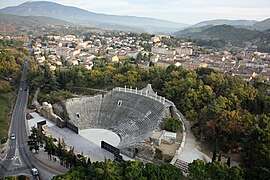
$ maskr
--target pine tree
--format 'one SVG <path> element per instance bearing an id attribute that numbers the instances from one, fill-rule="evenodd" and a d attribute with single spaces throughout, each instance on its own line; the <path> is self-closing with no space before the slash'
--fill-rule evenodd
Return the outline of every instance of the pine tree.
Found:
<path id="1" fill-rule="evenodd" d="M 218 158 L 219 163 L 221 161 L 221 157 L 222 155 L 220 151 Z"/>
<path id="2" fill-rule="evenodd" d="M 227 162 L 227 166 L 230 167 L 231 163 L 230 157 L 228 157 Z"/>
<path id="3" fill-rule="evenodd" d="M 40 146 L 42 143 L 42 134 L 40 129 L 39 131 L 36 127 L 32 127 L 30 131 L 31 131 L 31 133 L 28 137 L 29 140 L 27 141 L 29 148 L 30 151 L 35 150 L 35 153 L 38 153 L 39 151 Z"/>
<path id="4" fill-rule="evenodd" d="M 91 165 L 91 161 L 89 157 L 87 160 L 87 166 Z"/>

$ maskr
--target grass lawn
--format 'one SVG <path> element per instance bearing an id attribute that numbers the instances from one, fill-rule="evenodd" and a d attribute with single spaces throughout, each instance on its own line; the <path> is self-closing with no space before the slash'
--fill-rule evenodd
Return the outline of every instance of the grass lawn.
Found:
<path id="1" fill-rule="evenodd" d="M 12 100 L 11 96 L 13 96 L 10 94 L 0 94 L 0 139 L 1 139 L 8 136 L 8 131 L 10 119 L 11 104 Z"/>

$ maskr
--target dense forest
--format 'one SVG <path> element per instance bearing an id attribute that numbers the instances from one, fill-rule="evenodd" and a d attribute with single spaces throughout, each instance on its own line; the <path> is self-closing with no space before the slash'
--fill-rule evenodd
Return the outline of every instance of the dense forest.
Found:
<path id="1" fill-rule="evenodd" d="M 72 67 L 65 69 L 60 68 L 55 71 L 49 71 L 47 66 L 42 67 L 32 64 L 32 70 L 29 75 L 29 79 L 32 87 L 41 87 L 40 101 L 46 101 L 53 103 L 57 101 L 72 96 L 73 91 L 78 89 L 73 87 L 88 88 L 96 88 L 103 89 L 126 85 L 134 87 L 144 87 L 147 83 L 151 83 L 154 89 L 160 94 L 173 101 L 179 109 L 192 124 L 192 130 L 198 140 L 206 144 L 214 150 L 228 156 L 232 153 L 240 153 L 244 162 L 243 166 L 249 168 L 265 168 L 269 170 L 270 166 L 270 107 L 269 84 L 264 83 L 263 79 L 258 78 L 249 83 L 239 77 L 235 77 L 220 73 L 210 69 L 187 70 L 180 67 L 170 66 L 167 68 L 155 67 L 151 67 L 147 70 L 141 68 L 127 61 L 118 64 L 110 65 L 101 60 L 96 60 L 94 68 L 90 71 L 86 70 L 82 67 Z"/>
<path id="2" fill-rule="evenodd" d="M 143 164 L 142 162 L 138 161 L 128 161 L 119 163 L 115 161 L 105 160 L 105 162 L 97 162 L 91 163 L 87 165 L 73 168 L 66 174 L 57 176 L 53 178 L 53 180 L 70 179 L 84 179 L 107 180 L 120 180 L 124 179 L 133 180 L 145 180 L 149 179 L 154 180 L 183 180 L 184 178 L 183 173 L 178 169 L 174 166 L 170 164 L 166 164 L 161 166 L 158 166 L 152 163 Z"/>
<path id="3" fill-rule="evenodd" d="M 0 40 L 0 51 L 1 49 L 0 58 L 0 78 L 2 79 L 6 79 L 10 78 L 14 79 L 14 82 L 19 77 L 21 69 L 21 66 L 23 62 L 23 58 L 30 53 L 27 50 L 20 46 L 22 46 L 23 42 L 15 40 L 11 39 L 13 40 Z"/>
<path id="4" fill-rule="evenodd" d="M 99 162 L 89 163 L 82 166 L 72 168 L 65 174 L 53 177 L 54 180 L 88 179 L 99 180 L 109 179 L 118 180 L 131 180 L 135 179 L 146 180 L 178 180 L 185 179 L 181 171 L 172 165 L 171 164 L 167 164 L 160 166 L 150 163 L 143 164 L 142 162 L 136 161 L 128 161 L 119 163 L 115 161 L 105 160 L 105 162 Z M 230 167 L 226 164 L 219 162 L 211 162 L 206 164 L 201 160 L 196 160 L 189 165 L 189 172 L 188 179 L 193 180 L 206 180 L 204 179 L 213 180 L 238 180 L 247 179 L 266 180 L 270 178 L 269 174 L 269 170 L 265 169 L 248 169 L 237 166 Z"/>

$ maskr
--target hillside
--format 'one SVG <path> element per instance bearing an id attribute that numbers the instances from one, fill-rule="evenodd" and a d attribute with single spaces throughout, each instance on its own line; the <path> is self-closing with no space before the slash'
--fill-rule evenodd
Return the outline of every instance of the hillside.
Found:
<path id="1" fill-rule="evenodd" d="M 85 25 L 93 27 L 121 30 L 128 30 L 141 31 L 146 31 L 152 33 L 159 31 L 162 31 L 164 33 L 171 33 L 183 28 L 187 26 L 185 24 L 179 23 L 163 20 L 158 19 L 141 17 L 129 16 L 109 15 L 90 12 L 85 10 L 70 6 L 66 6 L 59 4 L 51 2 L 43 1 L 37 1 L 33 2 L 26 2 L 20 5 L 16 6 L 9 7 L 2 9 L 0 9 L 0 13 L 11 14 L 23 16 L 42 16 L 51 17 L 81 25 Z"/>
<path id="2" fill-rule="evenodd" d="M 252 40 L 260 35 L 260 32 L 258 31 L 249 30 L 244 28 L 236 28 L 230 25 L 218 25 L 216 26 L 211 26 L 195 27 L 191 27 L 181 31 L 175 33 L 174 35 L 178 37 L 185 37 L 198 38 L 207 39 L 216 38 L 220 38 L 233 41 L 233 40 L 240 39 L 244 41 Z"/>
<path id="3" fill-rule="evenodd" d="M 245 47 L 247 42 L 248 43 L 252 43 L 258 46 L 258 50 L 262 50 L 262 52 L 270 52 L 270 47 L 269 45 L 270 41 L 269 36 L 269 32 L 265 31 L 263 32 L 255 30 L 251 30 L 243 28 L 238 28 L 228 25 L 219 25 L 217 26 L 192 27 L 186 29 L 175 33 L 174 35 L 177 37 L 185 37 L 193 39 L 202 42 L 201 46 L 202 45 L 209 45 L 209 46 L 221 48 L 226 46 L 231 45 L 239 47 Z"/>
<path id="4" fill-rule="evenodd" d="M 267 19 L 266 19 L 260 22 L 257 22 L 256 25 L 255 23 L 253 27 L 258 30 L 264 31 L 265 30 L 269 30 L 270 28 L 270 18 L 269 18 Z"/>
<path id="5" fill-rule="evenodd" d="M 72 23 L 65 21 L 49 17 L 37 16 L 19 16 L 15 15 L 5 14 L 0 13 L 0 24 L 12 24 L 18 26 L 27 26 L 31 27 L 34 26 L 51 25 L 72 25 Z"/>
<path id="6" fill-rule="evenodd" d="M 235 20 L 219 19 L 215 19 L 217 20 L 203 21 L 198 23 L 192 26 L 192 27 L 196 27 L 211 26 L 224 25 L 224 24 L 233 26 L 242 27 L 249 26 L 253 26 L 256 22 L 257 24 L 257 21 L 251 20 Z"/>
<path id="7" fill-rule="evenodd" d="M 269 18 L 262 21 L 246 20 L 234 20 L 220 19 L 207 21 L 203 21 L 191 26 L 190 28 L 201 28 L 207 26 L 227 25 L 230 25 L 239 28 L 243 28 L 251 30 L 255 30 L 264 31 L 270 29 L 270 18 Z"/>
<path id="8" fill-rule="evenodd" d="M 242 28 L 236 28 L 232 26 L 228 25 L 220 25 L 211 27 L 205 29 L 204 28 L 200 34 L 204 35 L 207 39 L 208 37 L 213 38 L 222 38 L 229 41 L 233 43 L 239 43 L 245 41 L 250 41 L 253 39 L 260 37 L 260 35 L 261 33 L 257 31 L 254 31 Z"/>
<path id="9" fill-rule="evenodd" d="M 175 35 L 173 36 L 181 37 L 185 37 L 198 35 L 199 36 L 202 31 L 211 27 L 213 27 L 213 25 L 205 25 L 207 26 L 197 27 L 192 26 L 185 29 L 177 32 L 173 34 Z"/>

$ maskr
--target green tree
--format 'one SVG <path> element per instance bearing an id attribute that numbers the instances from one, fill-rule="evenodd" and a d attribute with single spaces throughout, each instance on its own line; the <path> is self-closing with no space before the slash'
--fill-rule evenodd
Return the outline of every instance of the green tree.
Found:
<path id="1" fill-rule="evenodd" d="M 48 155 L 51 161 L 52 155 L 55 155 L 56 148 L 53 142 L 53 140 L 52 136 L 48 136 L 50 137 L 46 137 L 45 144 L 45 148 L 44 146 L 45 152 L 47 152 Z"/>
<path id="2" fill-rule="evenodd" d="M 261 180 L 266 180 L 270 179 L 270 172 L 269 168 L 260 167 L 256 167 L 254 168 L 250 168 L 244 169 L 244 179 Z"/>
<path id="3" fill-rule="evenodd" d="M 116 73 L 113 77 L 112 81 L 115 86 L 123 86 L 125 84 L 126 80 L 125 76 L 119 73 L 117 75 Z"/>
<path id="4" fill-rule="evenodd" d="M 184 180 L 184 177 L 182 171 L 177 168 L 174 166 L 170 164 L 166 164 L 162 165 L 159 169 L 160 169 L 160 175 L 159 179 L 170 180 Z"/>
<path id="5" fill-rule="evenodd" d="M 125 165 L 126 168 L 124 170 L 126 180 L 127 179 L 134 180 L 140 179 L 144 176 L 142 176 L 143 163 L 139 161 L 132 161 L 134 162 L 128 161 L 130 162 L 126 162 Z"/>
<path id="6" fill-rule="evenodd" d="M 188 178 L 192 180 L 204 180 L 209 178 L 209 176 L 205 167 L 205 165 L 204 161 L 200 160 L 194 160 L 193 162 L 189 164 L 188 171 L 189 169 L 189 174 Z"/>
<path id="7" fill-rule="evenodd" d="M 135 63 L 137 64 L 142 60 L 143 56 L 141 52 L 138 52 L 137 57 L 136 55 Z"/>
<path id="8" fill-rule="evenodd" d="M 64 139 L 60 139 L 59 137 L 56 149 L 56 154 L 59 158 L 60 159 L 60 163 L 63 165 L 65 162 L 67 155 L 66 145 L 64 141 Z"/>
<path id="9" fill-rule="evenodd" d="M 42 135 L 41 129 L 37 129 L 37 128 L 33 126 L 30 131 L 30 135 L 28 137 L 28 142 L 27 140 L 29 148 L 30 151 L 35 150 L 35 153 L 38 153 L 39 151 L 40 145 L 42 145 L 43 144 Z"/>
<path id="10" fill-rule="evenodd" d="M 165 131 L 176 132 L 182 129 L 182 124 L 180 120 L 176 118 L 166 118 L 168 119 L 164 119 L 162 125 L 162 129 L 167 130 Z"/>
<path id="11" fill-rule="evenodd" d="M 127 86 L 129 86 L 136 87 L 137 83 L 141 78 L 139 74 L 137 73 L 139 72 L 133 71 L 129 71 L 124 74 L 125 78 L 125 82 Z"/>
<path id="12" fill-rule="evenodd" d="M 152 163 L 147 163 L 146 162 L 145 167 L 143 170 L 143 176 L 147 178 L 148 179 L 154 179 L 152 180 L 160 178 L 160 167 Z"/>
<path id="13" fill-rule="evenodd" d="M 81 154 L 77 154 L 77 159 L 79 167 L 80 166 L 86 166 L 87 164 L 87 159 L 84 155 L 82 151 Z"/>
<path id="14" fill-rule="evenodd" d="M 49 69 L 46 65 L 44 71 L 44 84 L 41 86 L 43 91 L 47 93 L 51 93 L 49 92 L 59 90 L 59 82 L 58 84 L 57 79 L 55 73 L 55 72 L 49 70 Z"/>
<path id="15" fill-rule="evenodd" d="M 206 167 L 207 172 L 209 176 L 209 178 L 214 180 L 215 179 L 224 180 L 228 179 L 229 175 L 228 169 L 223 163 L 216 161 L 212 163 L 207 163 L 205 169 Z"/>
<path id="16" fill-rule="evenodd" d="M 216 161 L 217 147 L 217 143 L 215 143 L 212 157 L 212 162 L 215 162 Z"/>
<path id="17" fill-rule="evenodd" d="M 243 140 L 243 150 L 242 150 L 244 157 L 247 161 L 250 167 L 261 167 L 270 168 L 270 118 L 269 114 L 267 115 L 260 115 L 256 117 L 253 126 L 247 131 Z"/>
<path id="18" fill-rule="evenodd" d="M 206 179 L 213 180 L 219 179 L 220 180 L 225 180 L 229 179 L 236 180 L 241 180 L 243 179 L 244 173 L 243 169 L 239 167 L 232 167 L 230 168 L 226 165 L 221 162 L 216 161 L 211 163 L 204 163 L 204 161 L 200 160 L 194 160 L 193 162 L 189 164 L 189 174 L 188 178 L 192 180 L 202 180 Z"/>
<path id="19" fill-rule="evenodd" d="M 105 162 L 101 164 L 101 167 L 96 168 L 95 171 L 99 178 L 99 179 L 110 180 L 116 180 L 120 179 L 120 176 L 118 171 L 119 169 L 117 167 L 111 160 L 105 159 Z"/>

